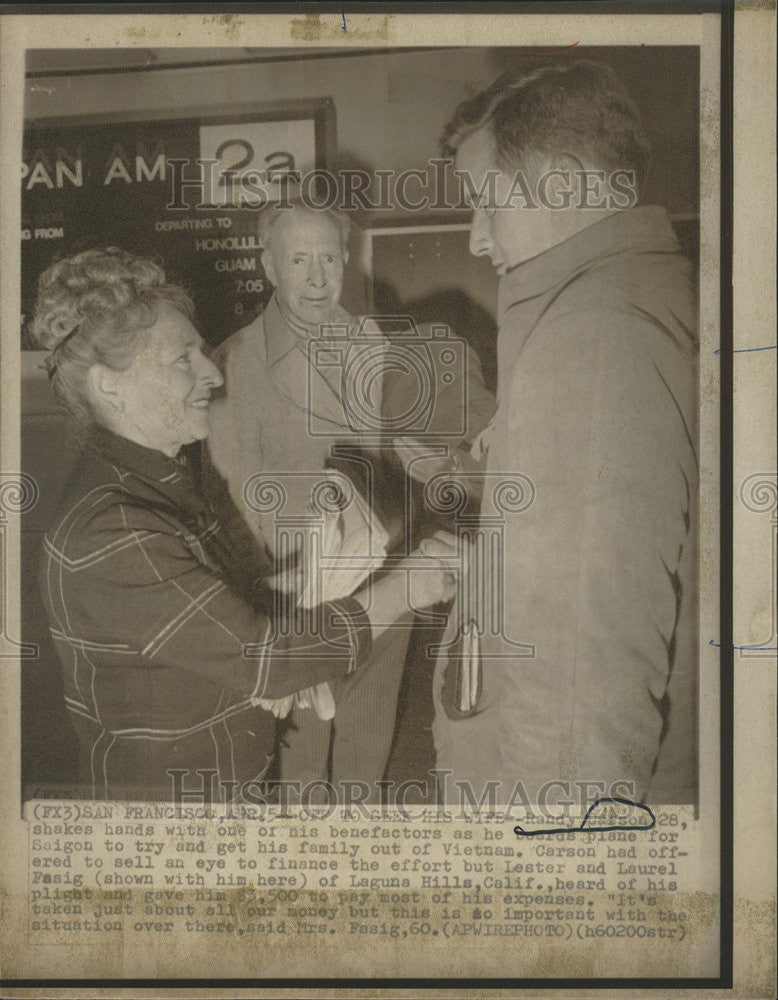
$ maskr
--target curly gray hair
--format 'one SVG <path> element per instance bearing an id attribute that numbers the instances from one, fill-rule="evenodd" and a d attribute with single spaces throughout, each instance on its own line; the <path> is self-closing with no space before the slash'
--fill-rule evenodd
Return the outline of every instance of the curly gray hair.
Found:
<path id="1" fill-rule="evenodd" d="M 30 331 L 37 343 L 48 349 L 47 368 L 57 397 L 74 416 L 85 422 L 92 420 L 86 385 L 88 370 L 99 362 L 116 370 L 126 369 L 137 354 L 139 337 L 156 322 L 159 305 L 167 301 L 191 320 L 195 314 L 191 297 L 180 287 L 166 282 L 165 272 L 156 262 L 113 247 L 85 251 L 51 265 L 40 277 L 35 309 Z"/>

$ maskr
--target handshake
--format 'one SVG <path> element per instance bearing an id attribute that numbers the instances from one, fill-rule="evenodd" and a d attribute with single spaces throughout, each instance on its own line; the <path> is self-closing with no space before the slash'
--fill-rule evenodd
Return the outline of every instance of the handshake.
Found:
<path id="1" fill-rule="evenodd" d="M 439 531 L 432 536 L 423 540 L 417 550 L 401 561 L 367 589 L 354 595 L 370 616 L 374 635 L 378 634 L 408 611 L 416 611 L 453 599 L 456 593 L 457 577 L 462 561 L 458 546 L 466 543 L 449 532 Z"/>
<path id="2" fill-rule="evenodd" d="M 380 579 L 371 578 L 368 567 L 363 564 L 361 573 L 369 582 L 353 595 L 368 617 L 374 639 L 396 622 L 408 614 L 453 599 L 456 593 L 457 574 L 461 561 L 458 556 L 458 538 L 448 532 L 438 531 L 433 536 L 422 541 L 418 549 L 395 565 L 382 567 Z M 310 580 L 302 570 L 294 568 L 278 574 L 269 580 L 272 588 L 294 597 L 298 606 L 310 607 L 323 600 L 331 600 L 344 595 L 336 592 L 350 587 L 343 578 L 332 577 L 325 584 L 312 590 Z M 257 703 L 278 717 L 286 717 L 295 702 L 301 708 L 311 708 L 322 720 L 331 720 L 335 714 L 336 706 L 330 685 L 325 682 L 284 698 L 263 700 Z"/>
<path id="3" fill-rule="evenodd" d="M 295 533 L 296 552 L 285 551 L 291 539 L 289 535 L 280 535 L 276 554 L 285 569 L 269 580 L 271 587 L 291 597 L 299 609 L 312 608 L 327 602 L 354 595 L 370 618 L 374 636 L 410 613 L 448 601 L 455 596 L 464 540 L 447 531 L 439 530 L 424 540 L 410 556 L 387 559 L 389 535 L 369 502 L 343 473 L 329 468 L 315 480 L 307 510 L 309 530 Z"/>
<path id="4" fill-rule="evenodd" d="M 286 569 L 269 580 L 272 588 L 296 598 L 299 607 L 307 607 L 353 594 L 370 619 L 374 638 L 407 613 L 413 612 L 452 600 L 456 593 L 457 577 L 463 563 L 461 549 L 465 541 L 446 531 L 437 531 L 430 537 L 423 540 L 414 552 L 400 560 L 382 564 L 378 579 L 370 577 L 367 563 L 363 564 L 360 583 L 352 586 L 346 582 L 351 574 L 334 573 L 328 578 L 325 574 L 318 588 L 312 588 L 299 568 Z M 374 564 L 371 569 L 380 568 Z"/>

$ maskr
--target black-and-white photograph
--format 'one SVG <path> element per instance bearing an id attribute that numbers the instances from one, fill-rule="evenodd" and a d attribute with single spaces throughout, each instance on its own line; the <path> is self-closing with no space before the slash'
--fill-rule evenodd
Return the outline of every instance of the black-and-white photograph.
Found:
<path id="1" fill-rule="evenodd" d="M 587 802 L 600 797 L 695 803 L 697 769 L 699 53 L 695 47 L 535 49 L 517 47 L 400 51 L 200 50 L 28 51 L 22 194 L 23 469 L 46 487 L 25 537 L 25 636 L 46 651 L 24 677 L 24 787 L 80 788 L 88 798 L 177 798 L 205 781 L 215 801 L 283 795 L 302 801 L 392 801 L 392 789 L 414 779 L 453 799 L 460 781 L 496 802 Z M 260 94 L 255 111 L 199 111 L 216 67 L 240 106 Z M 155 108 L 93 112 L 115 98 L 118 72 L 129 90 L 153 88 Z M 76 77 L 63 108 L 41 82 Z"/>
<path id="2" fill-rule="evenodd" d="M 721 19 L 716 14 L 600 19 L 440 15 L 426 19 L 349 13 L 117 18 L 114 42 L 95 18 L 45 18 L 46 38 L 25 34 L 17 144 L 22 190 L 4 297 L 3 353 L 19 424 L 3 460 L 2 571 L 20 593 L 0 609 L 0 631 L 19 663 L 15 849 L 26 859 L 8 889 L 19 928 L 11 975 L 147 983 L 155 980 L 385 982 L 577 981 L 729 984 L 726 822 L 732 725 L 722 498 L 733 332 L 726 322 Z"/>

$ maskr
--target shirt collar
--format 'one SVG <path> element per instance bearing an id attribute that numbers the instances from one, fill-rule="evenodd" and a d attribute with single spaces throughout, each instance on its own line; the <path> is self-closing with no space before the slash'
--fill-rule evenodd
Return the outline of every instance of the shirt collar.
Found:
<path id="1" fill-rule="evenodd" d="M 498 313 L 500 324 L 507 309 L 519 302 L 542 294 L 599 259 L 628 250 L 647 250 L 678 253 L 680 249 L 667 213 L 663 207 L 650 205 L 617 212 L 575 234 L 570 238 L 514 268 L 503 276 L 500 283 Z"/>
<path id="2" fill-rule="evenodd" d="M 95 425 L 90 431 L 87 447 L 96 452 L 104 458 L 126 470 L 157 483 L 172 484 L 192 479 L 187 456 L 180 454 L 176 457 L 171 457 L 158 450 L 141 445 L 115 433 L 102 425 Z"/>

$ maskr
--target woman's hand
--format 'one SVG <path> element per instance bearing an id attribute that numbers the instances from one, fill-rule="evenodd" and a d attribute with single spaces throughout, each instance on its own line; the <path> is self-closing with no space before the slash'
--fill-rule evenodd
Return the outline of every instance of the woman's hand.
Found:
<path id="1" fill-rule="evenodd" d="M 288 596 L 299 597 L 304 583 L 304 579 L 302 570 L 295 567 L 288 567 L 268 579 L 268 586 L 272 589 Z"/>

